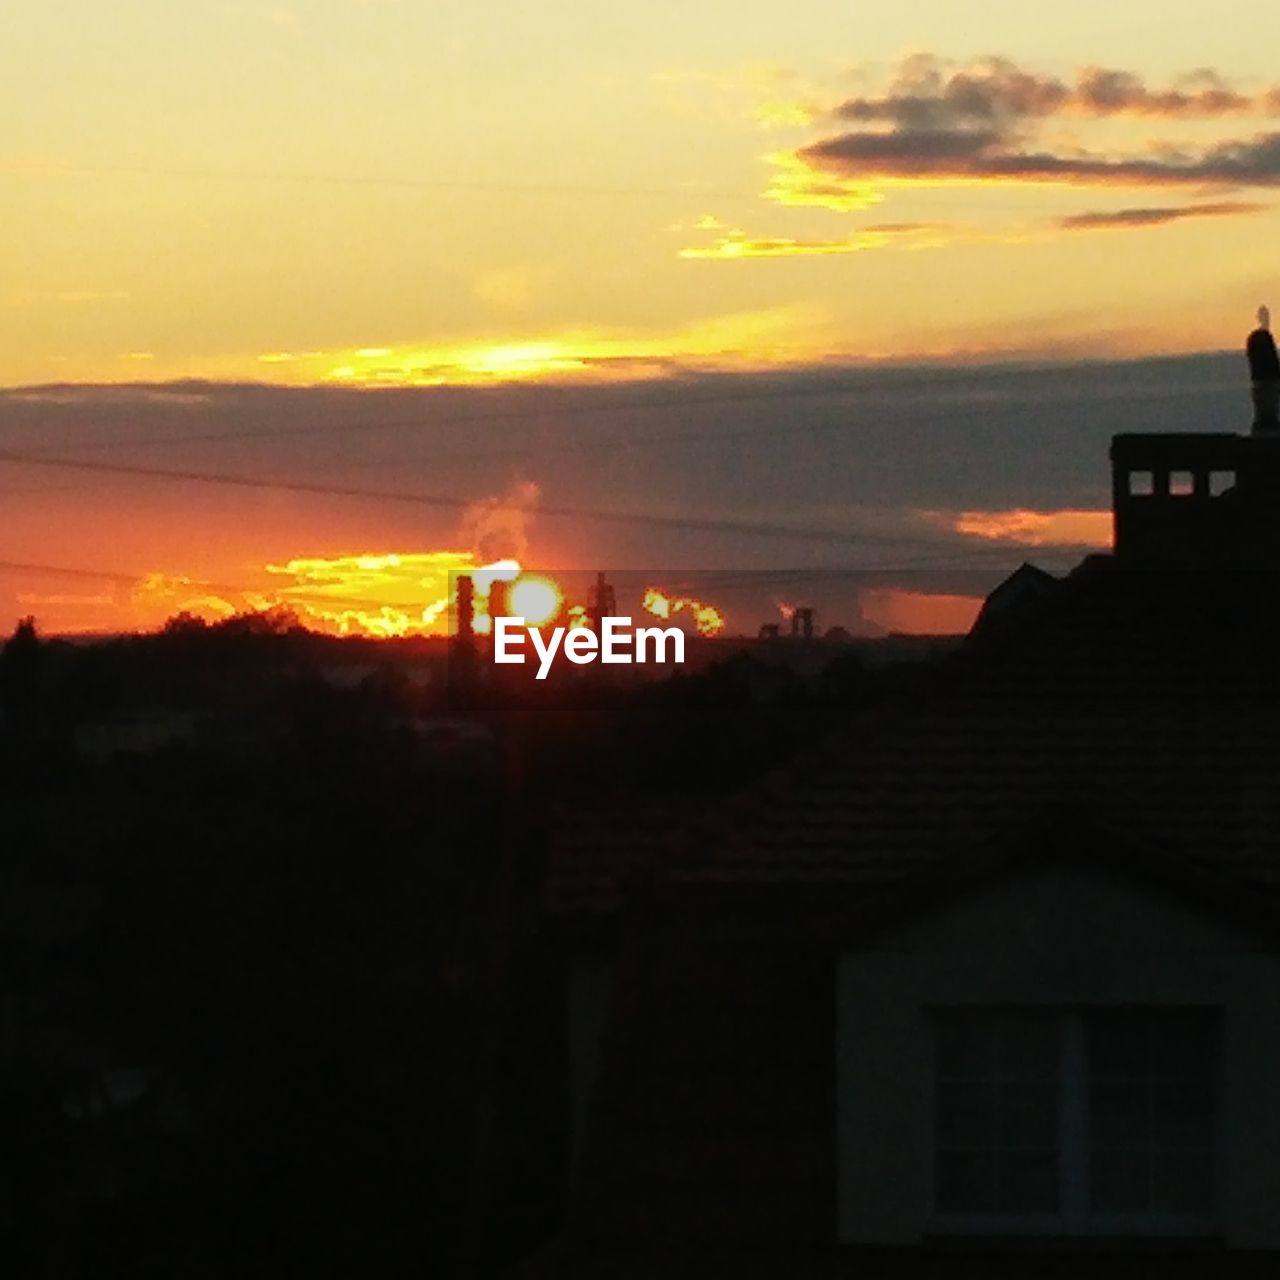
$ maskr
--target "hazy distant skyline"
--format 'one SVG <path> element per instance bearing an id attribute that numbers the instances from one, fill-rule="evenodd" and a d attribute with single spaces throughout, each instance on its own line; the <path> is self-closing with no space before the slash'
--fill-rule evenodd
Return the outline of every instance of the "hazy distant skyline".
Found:
<path id="1" fill-rule="evenodd" d="M 1242 354 L 1071 366 L 851 370 L 691 377 L 621 386 L 448 388 L 365 391 L 195 383 L 158 387 L 66 387 L 0 394 L 0 436 L 14 455 L 73 458 L 101 465 L 246 477 L 255 487 L 7 463 L 1 476 L 0 621 L 33 612 L 47 627 L 77 630 L 155 625 L 184 606 L 210 604 L 213 616 L 263 600 L 322 594 L 400 603 L 421 597 L 420 581 L 438 553 L 515 554 L 534 568 L 648 576 L 726 608 L 731 628 L 752 631 L 780 602 L 820 604 L 822 623 L 914 630 L 962 630 L 981 596 L 1025 558 L 1060 572 L 1110 541 L 1109 439 L 1126 430 L 1247 430 L 1250 408 Z M 653 515 L 659 523 L 597 518 L 591 513 Z M 400 555 L 395 571 L 353 557 Z M 69 577 L 22 567 L 40 565 L 78 570 Z M 743 526 L 770 526 L 771 536 L 753 538 Z"/>

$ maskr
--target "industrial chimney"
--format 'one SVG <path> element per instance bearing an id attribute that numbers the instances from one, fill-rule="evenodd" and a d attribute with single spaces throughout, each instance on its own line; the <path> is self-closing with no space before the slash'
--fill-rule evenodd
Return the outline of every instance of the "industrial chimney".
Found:
<path id="1" fill-rule="evenodd" d="M 599 635 L 602 630 L 602 624 L 605 617 L 617 616 L 616 595 L 614 589 L 607 581 L 604 571 L 598 571 L 595 585 L 589 593 L 588 613 L 592 629 Z"/>
<path id="2" fill-rule="evenodd" d="M 475 611 L 474 602 L 474 584 L 470 575 L 458 575 L 456 586 L 456 623 L 454 637 L 457 644 L 468 647 L 473 644 Z"/>
<path id="3" fill-rule="evenodd" d="M 796 607 L 791 616 L 791 634 L 793 638 L 801 638 L 808 640 L 813 639 L 815 611 L 812 607 Z"/>

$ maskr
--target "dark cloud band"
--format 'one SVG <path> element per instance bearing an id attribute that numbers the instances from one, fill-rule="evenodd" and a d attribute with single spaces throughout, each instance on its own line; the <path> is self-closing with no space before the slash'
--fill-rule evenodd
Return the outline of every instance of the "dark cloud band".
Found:
<path id="1" fill-rule="evenodd" d="M 1242 215 L 1265 211 L 1272 206 L 1258 202 L 1229 201 L 1194 205 L 1085 212 L 1060 219 L 1058 225 L 1065 230 L 1100 230 L 1159 226 L 1182 220 Z"/>
<path id="2" fill-rule="evenodd" d="M 1184 147 L 1149 144 L 1128 153 L 1061 145 L 1046 136 L 1048 125 L 1069 119 L 1135 116 L 1204 121 L 1235 116 L 1265 118 L 1280 115 L 1280 87 L 1247 94 L 1210 70 L 1199 70 L 1165 88 L 1152 88 L 1131 71 L 1085 67 L 1072 83 L 1019 68 L 1007 59 L 991 58 L 961 70 L 950 70 L 927 54 L 905 59 L 885 93 L 842 101 L 827 117 L 842 128 L 794 153 L 794 160 L 811 174 L 814 182 L 889 179 L 961 180 L 1141 187 L 1267 187 L 1280 185 L 1280 131 L 1271 130 Z"/>

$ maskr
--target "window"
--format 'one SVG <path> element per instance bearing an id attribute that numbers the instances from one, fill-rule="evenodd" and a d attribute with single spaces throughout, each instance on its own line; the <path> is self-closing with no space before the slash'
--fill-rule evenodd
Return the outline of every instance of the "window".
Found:
<path id="1" fill-rule="evenodd" d="M 1051 1017 L 989 1013 L 940 1016 L 936 1032 L 935 1171 L 936 1203 L 940 1212 L 969 1213 L 1055 1211 L 1059 1200 L 1060 1129 L 1059 1120 L 1060 1067 L 1056 1023 Z"/>
<path id="2" fill-rule="evenodd" d="M 1154 472 L 1148 471 L 1132 471 L 1128 477 L 1128 492 L 1130 496 L 1152 496 L 1154 492 Z"/>
<path id="3" fill-rule="evenodd" d="M 1207 1214 L 1211 1206 L 1213 1079 L 1212 1027 L 1203 1015 L 1190 1012 L 1119 1011 L 1087 1017 L 1090 1160 L 1089 1183 L 1091 1211 L 1100 1213 Z"/>
<path id="4" fill-rule="evenodd" d="M 1206 1222 L 1211 1214 L 1217 1020 L 1210 1009 L 1126 1008 L 1052 1011 L 976 1008 L 935 1013 L 934 1195 L 936 1215 L 949 1219 L 1033 1218 L 1053 1230 L 1080 1231 Z"/>
<path id="5" fill-rule="evenodd" d="M 1190 496 L 1194 494 L 1194 474 L 1187 471 L 1174 471 L 1170 473 L 1169 488 L 1170 495 L 1175 497 Z"/>

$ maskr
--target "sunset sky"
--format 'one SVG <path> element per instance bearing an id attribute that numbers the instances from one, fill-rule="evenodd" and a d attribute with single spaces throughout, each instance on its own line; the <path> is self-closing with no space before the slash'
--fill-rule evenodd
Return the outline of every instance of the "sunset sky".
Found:
<path id="1" fill-rule="evenodd" d="M 1079 547 L 1105 537 L 1105 453 L 1097 489 L 1038 493 L 994 481 L 992 493 L 907 492 L 861 470 L 847 509 L 794 514 L 806 478 L 771 493 L 715 488 L 741 449 L 701 449 L 691 478 L 592 493 L 589 465 L 573 475 L 518 444 L 557 437 L 556 401 L 501 401 L 529 430 L 488 438 L 495 386 L 526 381 L 603 390 L 664 382 L 668 399 L 638 420 L 608 409 L 620 437 L 687 430 L 678 397 L 709 376 L 727 401 L 732 378 L 806 374 L 895 361 L 1074 360 L 1236 350 L 1259 301 L 1280 302 L 1275 244 L 1280 163 L 1280 13 L 1240 0 L 1181 7 L 1141 0 L 1046 5 L 918 0 L 886 6 L 817 0 L 718 6 L 677 0 L 464 4 L 457 0 L 191 0 L 8 0 L 0 57 L 0 205 L 0 447 L 115 463 L 456 494 L 462 506 L 412 523 L 401 509 L 133 477 L 0 464 L 0 561 L 260 584 L 296 558 L 459 550 L 465 504 L 532 483 L 542 504 L 821 526 L 938 539 Z M 23 572 L 36 583 L 0 579 L 0 617 L 32 611 L 69 630 L 155 621 L 102 588 Z M 584 567 L 620 547 L 565 516 L 528 554 Z M 414 437 L 381 435 L 376 466 L 336 430 L 307 439 L 305 424 L 390 416 L 414 421 Z M 291 445 L 264 451 L 236 436 L 273 425 L 285 402 L 250 403 L 222 383 L 290 386 Z M 755 543 L 682 542 L 688 565 L 756 567 Z M 482 437 L 483 469 L 428 461 L 434 441 L 456 452 Z M 419 388 L 417 401 L 312 399 L 372 387 Z M 201 399 L 138 387 L 202 379 Z M 671 560 L 671 545 L 636 546 L 631 559 Z M 975 451 L 961 469 L 998 468 L 1000 457 Z M 801 562 L 795 544 L 772 557 Z"/>

